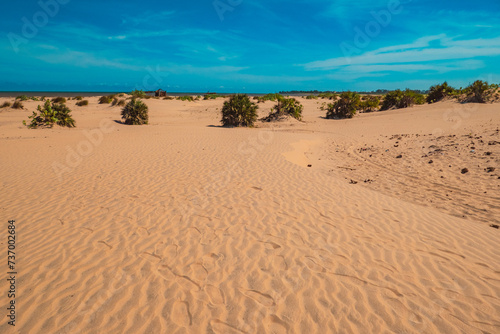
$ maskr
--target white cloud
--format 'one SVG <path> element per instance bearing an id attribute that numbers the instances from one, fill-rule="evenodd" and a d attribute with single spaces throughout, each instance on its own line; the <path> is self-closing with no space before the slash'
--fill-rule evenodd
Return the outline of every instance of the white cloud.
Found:
<path id="1" fill-rule="evenodd" d="M 500 56 L 500 38 L 464 40 L 457 41 L 442 35 L 430 36 L 421 38 L 410 44 L 397 45 L 366 52 L 362 54 L 350 57 L 340 57 L 319 61 L 311 62 L 303 65 L 306 70 L 329 70 L 342 69 L 343 67 L 356 65 L 409 64 L 419 64 L 427 62 L 431 62 L 473 59 L 479 57 Z M 407 69 L 410 67 L 401 67 L 401 69 Z M 432 46 L 430 42 L 434 42 Z"/>

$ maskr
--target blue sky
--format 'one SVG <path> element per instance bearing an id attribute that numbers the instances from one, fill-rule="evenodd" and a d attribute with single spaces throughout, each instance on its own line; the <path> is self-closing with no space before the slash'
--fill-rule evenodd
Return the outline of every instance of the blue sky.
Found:
<path id="1" fill-rule="evenodd" d="M 5 2 L 0 17 L 0 62 L 0 90 L 15 91 L 129 91 L 133 89 L 151 90 L 161 88 L 171 92 L 203 92 L 207 91 L 263 93 L 284 90 L 365 90 L 405 88 L 426 89 L 445 80 L 457 87 L 464 86 L 477 79 L 500 83 L 500 1 L 424 0 L 291 1 L 275 0 L 260 1 L 246 0 L 137 1 L 53 0 Z"/>

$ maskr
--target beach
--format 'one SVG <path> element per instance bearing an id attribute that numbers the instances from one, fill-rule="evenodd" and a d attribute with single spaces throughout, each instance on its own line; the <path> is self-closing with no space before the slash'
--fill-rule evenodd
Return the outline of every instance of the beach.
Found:
<path id="1" fill-rule="evenodd" d="M 98 103 L 98 96 L 89 98 L 89 106 L 78 107 L 69 101 L 76 128 L 29 129 L 22 124 L 41 102 L 24 100 L 25 109 L 0 108 L 1 204 L 2 223 L 0 247 L 7 254 L 7 221 L 16 220 L 16 326 L 7 324 L 9 281 L 1 279 L 2 333 L 496 333 L 500 332 L 500 230 L 494 227 L 500 225 L 500 104 L 458 103 L 452 100 L 402 109 L 360 114 L 351 119 L 326 120 L 321 100 L 298 99 L 304 106 L 302 121 L 258 122 L 254 128 L 222 128 L 220 111 L 226 98 L 193 102 L 147 98 L 149 125 L 129 126 L 121 123 L 120 108 Z M 266 116 L 275 102 L 259 103 L 259 117 Z M 1 96 L 0 104 L 14 99 Z M 1 271 L 7 277 L 7 264 Z"/>

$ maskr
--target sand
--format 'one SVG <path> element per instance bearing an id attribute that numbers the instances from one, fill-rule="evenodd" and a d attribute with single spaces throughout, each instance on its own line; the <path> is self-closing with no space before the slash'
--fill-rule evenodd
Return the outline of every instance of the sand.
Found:
<path id="1" fill-rule="evenodd" d="M 500 333 L 500 230 L 489 226 L 500 222 L 500 168 L 499 104 L 460 104 L 450 101 L 404 109 L 359 115 L 349 120 L 327 120 L 319 107 L 323 101 L 299 99 L 304 105 L 304 122 L 259 123 L 256 128 L 221 128 L 219 120 L 223 99 L 193 102 L 146 100 L 151 112 L 149 126 L 127 126 L 119 123 L 120 108 L 97 104 L 95 96 L 87 107 L 71 106 L 78 128 L 28 129 L 20 123 L 36 108 L 37 102 L 25 102 L 26 110 L 0 109 L 1 202 L 0 213 L 2 223 L 0 247 L 6 263 L 7 220 L 17 220 L 17 261 L 16 327 L 9 326 L 3 314 L 0 333 Z M 8 281 L 0 280 L 1 308 L 6 316 Z M 259 104 L 262 117 L 274 103 Z M 2 265 L 2 277 L 6 277 L 7 263 Z"/>

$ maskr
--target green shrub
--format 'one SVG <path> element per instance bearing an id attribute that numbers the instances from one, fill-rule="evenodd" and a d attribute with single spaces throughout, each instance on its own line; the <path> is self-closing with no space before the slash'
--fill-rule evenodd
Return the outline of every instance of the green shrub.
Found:
<path id="1" fill-rule="evenodd" d="M 203 100 L 207 100 L 216 99 L 219 97 L 224 97 L 224 96 L 217 94 L 205 94 L 203 98 Z"/>
<path id="2" fill-rule="evenodd" d="M 115 95 L 106 95 L 108 96 L 103 96 L 99 98 L 98 102 L 100 103 L 98 104 L 108 104 L 112 102 L 115 97 Z"/>
<path id="3" fill-rule="evenodd" d="M 137 125 L 148 124 L 148 106 L 140 100 L 136 100 L 136 98 L 132 98 L 123 108 L 121 114 L 125 124 L 132 125 Z"/>
<path id="4" fill-rule="evenodd" d="M 6 108 L 11 106 L 11 103 L 7 101 L 5 101 L 0 107 L 1 108 Z"/>
<path id="5" fill-rule="evenodd" d="M 337 94 L 330 92 L 326 92 L 318 94 L 318 97 L 323 99 L 327 99 L 334 100 L 338 98 Z"/>
<path id="6" fill-rule="evenodd" d="M 125 106 L 126 102 L 126 100 L 124 99 L 117 99 L 116 97 L 113 99 L 112 106 Z"/>
<path id="7" fill-rule="evenodd" d="M 135 90 L 130 93 L 130 94 L 132 97 L 133 98 L 146 98 L 147 96 L 147 95 L 144 91 L 140 90 Z"/>
<path id="8" fill-rule="evenodd" d="M 78 100 L 79 101 L 83 100 L 83 97 L 81 96 L 77 96 L 73 98 L 75 99 L 73 100 Z"/>
<path id="9" fill-rule="evenodd" d="M 360 108 L 363 112 L 367 113 L 368 112 L 372 112 L 376 110 L 379 106 L 380 102 L 380 98 L 377 96 L 369 96 L 367 97 L 365 96 L 363 101 L 360 104 Z"/>
<path id="10" fill-rule="evenodd" d="M 89 102 L 88 100 L 83 100 L 76 102 L 76 105 L 79 106 L 86 106 L 90 103 Z"/>
<path id="11" fill-rule="evenodd" d="M 42 108 L 39 104 L 37 108 L 38 114 L 34 111 L 32 115 L 28 117 L 31 121 L 27 128 L 47 127 L 51 127 L 55 124 L 60 126 L 71 127 L 75 127 L 75 122 L 70 114 L 71 110 L 63 103 L 52 103 L 47 100 Z M 26 125 L 25 121 L 22 123 Z"/>
<path id="12" fill-rule="evenodd" d="M 29 99 L 26 95 L 19 95 L 21 96 L 17 96 L 16 99 L 16 100 L 25 101 Z"/>
<path id="13" fill-rule="evenodd" d="M 66 103 L 66 99 L 63 97 L 55 97 L 57 98 L 53 98 L 52 101 L 52 102 L 57 103 Z"/>
<path id="14" fill-rule="evenodd" d="M 415 104 L 425 104 L 425 99 L 424 95 L 415 92 L 407 88 L 404 92 L 398 89 L 399 90 L 392 91 L 388 93 L 384 96 L 384 100 L 382 105 L 381 110 L 388 110 L 392 108 L 398 109 L 411 107 Z"/>
<path id="15" fill-rule="evenodd" d="M 464 92 L 466 96 L 463 102 L 474 103 L 486 103 L 493 93 L 492 90 L 494 87 L 487 84 L 489 83 L 478 80 L 472 84 L 465 88 Z"/>
<path id="16" fill-rule="evenodd" d="M 271 93 L 260 97 L 253 97 L 259 102 L 257 103 L 262 103 L 266 101 L 278 101 L 278 99 L 284 97 L 280 94 L 276 93 Z"/>
<path id="17" fill-rule="evenodd" d="M 306 96 L 306 99 L 316 99 L 320 98 L 316 95 L 310 95 Z"/>
<path id="18" fill-rule="evenodd" d="M 179 96 L 178 95 L 177 100 L 186 101 L 192 102 L 194 101 L 194 97 L 193 96 L 189 96 L 185 95 L 187 96 Z"/>
<path id="19" fill-rule="evenodd" d="M 15 109 L 23 109 L 24 107 L 21 101 L 16 100 L 12 105 L 12 108 Z"/>
<path id="20" fill-rule="evenodd" d="M 258 106 L 254 103 L 250 101 L 249 97 L 245 94 L 237 94 L 231 96 L 229 100 L 224 102 L 222 110 L 222 118 L 221 122 L 223 126 L 247 126 L 251 127 L 257 119 L 257 112 Z"/>
<path id="21" fill-rule="evenodd" d="M 329 119 L 333 119 L 352 118 L 360 107 L 360 95 L 354 92 L 344 92 L 340 95 L 340 99 L 333 103 L 328 104 L 326 118 Z"/>
<path id="22" fill-rule="evenodd" d="M 446 97 L 456 94 L 456 90 L 452 87 L 447 84 L 446 80 L 443 84 L 432 86 L 430 87 L 428 95 L 426 99 L 427 103 L 434 103 L 440 101 Z"/>
<path id="23" fill-rule="evenodd" d="M 33 96 L 28 99 L 30 99 L 34 101 L 40 101 L 39 98 L 38 98 L 34 96 Z"/>
<path id="24" fill-rule="evenodd" d="M 294 98 L 287 98 L 280 96 L 277 101 L 277 104 L 273 108 L 270 114 L 266 118 L 262 119 L 269 122 L 274 120 L 278 120 L 284 116 L 288 115 L 300 121 L 301 120 L 303 107 L 301 103 Z"/>

